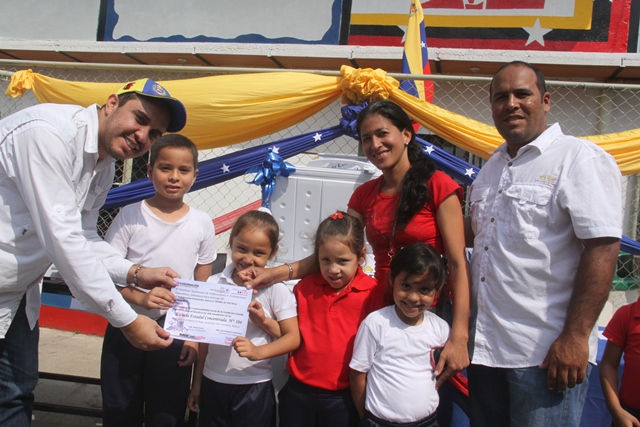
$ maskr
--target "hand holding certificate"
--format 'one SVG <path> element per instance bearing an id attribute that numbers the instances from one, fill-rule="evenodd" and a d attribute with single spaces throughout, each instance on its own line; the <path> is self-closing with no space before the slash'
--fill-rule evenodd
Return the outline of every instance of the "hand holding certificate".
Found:
<path id="1" fill-rule="evenodd" d="M 172 308 L 167 311 L 165 329 L 175 338 L 214 344 L 230 345 L 235 337 L 246 335 L 249 314 L 247 309 L 252 299 L 252 291 L 241 286 L 210 283 L 179 279 L 175 279 L 179 284 L 171 290 L 177 298 Z"/>

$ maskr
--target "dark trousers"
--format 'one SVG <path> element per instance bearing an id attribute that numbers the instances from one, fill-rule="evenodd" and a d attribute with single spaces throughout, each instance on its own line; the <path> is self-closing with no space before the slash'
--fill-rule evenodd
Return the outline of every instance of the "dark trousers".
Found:
<path id="1" fill-rule="evenodd" d="M 287 382 L 278 395 L 279 405 L 280 427 L 351 427 L 358 426 L 360 422 L 358 414 L 352 399 L 351 393 L 349 388 L 337 391 L 325 390 L 303 384 L 290 376 Z"/>
<path id="2" fill-rule="evenodd" d="M 426 418 L 414 422 L 404 423 L 399 423 L 383 420 L 375 416 L 370 412 L 366 411 L 363 419 L 359 427 L 438 427 L 437 412 L 435 412 Z"/>
<path id="3" fill-rule="evenodd" d="M 26 296 L 23 296 L 22 300 L 4 339 L 0 339 L 0 426 L 7 427 L 22 427 L 30 425 L 34 402 L 33 392 L 38 380 L 38 352 L 39 330 L 38 324 L 31 330 L 25 312 Z"/>
<path id="4" fill-rule="evenodd" d="M 275 392 L 272 381 L 253 384 L 240 385 L 219 383 L 204 377 L 202 379 L 200 395 L 199 427 L 276 427 L 276 411 Z"/>
<path id="5" fill-rule="evenodd" d="M 145 427 L 183 426 L 190 386 L 192 367 L 178 367 L 178 362 L 184 341 L 176 340 L 167 348 L 155 351 L 143 351 L 132 346 L 120 330 L 109 325 L 104 338 L 101 365 L 101 383 L 103 406 L 103 426 L 108 427 L 142 426 L 144 422 Z"/>

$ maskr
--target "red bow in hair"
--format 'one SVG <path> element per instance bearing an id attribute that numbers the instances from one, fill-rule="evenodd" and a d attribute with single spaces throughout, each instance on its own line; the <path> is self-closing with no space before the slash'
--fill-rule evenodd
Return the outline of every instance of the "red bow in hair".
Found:
<path id="1" fill-rule="evenodd" d="M 343 219 L 344 217 L 342 213 L 338 211 L 338 212 L 335 213 L 329 216 L 334 220 L 339 219 Z"/>

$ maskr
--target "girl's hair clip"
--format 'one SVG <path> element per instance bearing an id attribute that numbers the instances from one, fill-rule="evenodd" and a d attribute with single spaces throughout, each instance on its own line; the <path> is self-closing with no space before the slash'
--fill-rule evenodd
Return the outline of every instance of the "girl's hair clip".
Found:
<path id="1" fill-rule="evenodd" d="M 343 219 L 344 217 L 342 213 L 338 211 L 331 215 L 330 214 L 330 218 L 332 218 L 334 220 L 339 219 Z"/>
<path id="2" fill-rule="evenodd" d="M 256 210 L 262 212 L 267 213 L 273 216 L 273 215 L 270 209 L 266 207 L 262 206 Z"/>

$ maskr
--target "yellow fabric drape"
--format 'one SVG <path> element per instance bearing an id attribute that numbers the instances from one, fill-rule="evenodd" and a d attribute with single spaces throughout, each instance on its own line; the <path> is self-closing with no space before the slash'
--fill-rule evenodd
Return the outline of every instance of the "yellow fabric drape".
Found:
<path id="1" fill-rule="evenodd" d="M 296 124 L 317 113 L 341 95 L 344 103 L 359 104 L 363 102 L 389 98 L 400 105 L 415 120 L 432 132 L 459 147 L 484 158 L 490 157 L 489 153 L 504 142 L 494 127 L 449 111 L 406 94 L 399 89 L 399 82 L 388 76 L 384 70 L 358 69 L 343 65 L 341 69 L 342 77 L 329 77 L 306 73 L 262 73 L 238 75 L 228 75 L 159 82 L 174 96 L 183 102 L 188 112 L 187 125 L 181 133 L 193 140 L 200 149 L 219 147 L 246 141 L 268 135 Z M 38 102 L 71 103 L 85 106 L 102 103 L 124 83 L 102 83 L 70 82 L 47 77 L 28 70 L 15 72 L 5 95 L 15 97 L 22 96 L 26 90 L 32 90 Z M 640 173 L 640 128 L 624 132 L 584 137 L 597 144 L 614 156 L 623 174 Z"/>
<path id="2" fill-rule="evenodd" d="M 294 125 L 312 116 L 330 104 L 341 94 L 339 77 L 329 77 L 303 73 L 262 73 L 258 74 L 228 75 L 159 82 L 175 97 L 182 101 L 187 111 L 187 123 L 181 134 L 187 136 L 201 149 L 220 147 L 246 141 L 268 135 Z M 48 102 L 88 106 L 95 103 L 102 104 L 125 83 L 99 83 L 73 82 L 55 79 L 27 70 L 15 72 L 5 95 L 15 97 L 22 96 L 26 90 L 32 90 L 39 103 Z"/>

